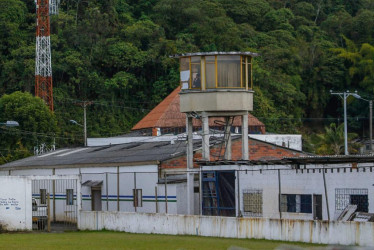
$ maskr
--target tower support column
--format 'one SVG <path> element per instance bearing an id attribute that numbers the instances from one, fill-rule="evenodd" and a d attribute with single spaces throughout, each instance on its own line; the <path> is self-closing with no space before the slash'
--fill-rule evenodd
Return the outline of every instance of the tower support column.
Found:
<path id="1" fill-rule="evenodd" d="M 194 214 L 194 173 L 192 173 L 193 169 L 193 126 L 192 117 L 188 115 L 186 115 L 187 135 L 187 214 Z"/>
<path id="2" fill-rule="evenodd" d="M 225 117 L 225 120 L 226 124 L 224 136 L 225 146 L 225 152 L 224 159 L 227 160 L 231 160 L 232 158 L 232 150 L 231 133 L 231 125 L 230 121 L 231 117 Z"/>
<path id="3" fill-rule="evenodd" d="M 210 157 L 209 140 L 209 119 L 208 115 L 204 112 L 202 112 L 202 151 L 202 156 L 203 160 L 208 161 L 210 161 Z"/>
<path id="4" fill-rule="evenodd" d="M 245 113 L 247 114 L 242 115 L 242 159 L 245 160 L 249 160 L 248 143 L 248 112 Z"/>

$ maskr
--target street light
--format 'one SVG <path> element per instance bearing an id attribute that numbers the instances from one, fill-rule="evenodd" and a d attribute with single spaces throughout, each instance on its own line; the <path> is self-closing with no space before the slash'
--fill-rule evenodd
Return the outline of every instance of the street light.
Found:
<path id="1" fill-rule="evenodd" d="M 330 89 L 330 94 L 333 95 L 337 95 L 343 99 L 344 103 L 344 139 L 345 155 L 349 155 L 348 150 L 347 130 L 347 116 L 346 99 L 350 96 L 352 96 L 356 98 L 357 99 L 362 99 L 360 95 L 357 94 L 357 91 L 353 92 L 355 93 L 350 93 L 349 91 L 343 92 L 334 92 L 331 90 Z"/>
<path id="2" fill-rule="evenodd" d="M 86 125 L 86 121 L 84 121 L 84 125 L 81 124 L 74 120 L 69 120 L 70 122 L 71 123 L 75 125 L 77 125 L 83 127 L 84 137 L 84 146 L 87 146 L 87 132 Z"/>
<path id="3" fill-rule="evenodd" d="M 16 121 L 7 121 L 4 123 L 0 123 L 0 125 L 5 125 L 7 127 L 14 127 L 19 126 L 19 123 Z"/>

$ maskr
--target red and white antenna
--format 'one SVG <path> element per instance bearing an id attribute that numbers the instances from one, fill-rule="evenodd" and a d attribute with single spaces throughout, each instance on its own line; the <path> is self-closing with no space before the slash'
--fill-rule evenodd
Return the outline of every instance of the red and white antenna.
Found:
<path id="1" fill-rule="evenodd" d="M 35 95 L 39 97 L 44 100 L 51 110 L 53 111 L 53 96 L 52 73 L 51 57 L 50 36 L 50 15 L 54 14 L 58 14 L 58 10 L 59 0 L 36 0 L 36 12 L 37 16 L 36 35 L 36 52 L 35 75 L 36 82 L 35 89 Z"/>

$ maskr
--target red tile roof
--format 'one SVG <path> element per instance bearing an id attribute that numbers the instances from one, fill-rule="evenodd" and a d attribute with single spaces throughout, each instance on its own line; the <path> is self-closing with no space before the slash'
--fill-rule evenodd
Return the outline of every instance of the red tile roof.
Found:
<path id="1" fill-rule="evenodd" d="M 178 87 L 149 113 L 132 128 L 132 130 L 137 130 L 149 128 L 162 128 L 185 127 L 186 125 L 186 118 L 185 114 L 180 112 L 180 100 L 179 93 L 182 87 Z M 255 117 L 249 113 L 249 126 L 259 126 L 265 128 L 264 124 Z M 220 117 L 218 118 L 214 117 L 209 119 L 209 126 L 217 126 L 214 121 L 221 120 L 219 121 L 224 121 L 224 118 Z M 241 121 L 240 117 L 236 117 L 233 122 L 233 126 L 241 126 Z M 193 119 L 193 124 L 198 127 L 201 126 L 201 121 L 197 119 Z"/>

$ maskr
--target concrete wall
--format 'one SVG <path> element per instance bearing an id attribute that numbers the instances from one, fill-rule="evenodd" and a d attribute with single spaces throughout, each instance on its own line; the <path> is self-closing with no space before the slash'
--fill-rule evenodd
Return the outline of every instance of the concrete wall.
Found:
<path id="1" fill-rule="evenodd" d="M 374 213 L 374 201 L 373 203 L 374 191 L 373 181 L 374 175 L 374 167 L 370 164 L 359 164 L 359 168 L 352 168 L 351 164 L 340 164 L 338 165 L 329 165 L 324 174 L 323 165 L 307 165 L 307 169 L 281 169 L 279 172 L 281 191 L 279 188 L 278 169 L 271 169 L 269 165 L 267 169 L 263 166 L 238 166 L 234 165 L 230 166 L 226 165 L 222 166 L 204 166 L 202 171 L 213 170 L 236 170 L 236 178 L 235 191 L 237 214 L 242 214 L 244 217 L 252 215 L 245 213 L 244 208 L 243 193 L 247 190 L 258 190 L 262 191 L 262 213 L 261 217 L 266 218 L 277 219 L 281 218 L 286 219 L 290 219 L 313 220 L 313 213 L 284 212 L 280 215 L 278 203 L 279 201 L 279 194 L 322 195 L 322 219 L 327 221 L 330 214 L 330 220 L 335 220 L 342 211 L 337 209 L 338 200 L 336 194 L 336 189 L 367 189 L 368 201 L 368 213 Z M 325 189 L 323 175 L 325 175 L 326 189 Z M 277 168 L 277 166 L 272 167 Z"/>
<path id="2" fill-rule="evenodd" d="M 250 134 L 249 137 L 252 138 L 266 142 L 272 143 L 277 145 L 286 147 L 292 149 L 301 151 L 302 149 L 302 135 L 292 134 L 283 134 L 285 135 L 279 134 Z"/>
<path id="3" fill-rule="evenodd" d="M 250 218 L 216 217 L 184 215 L 147 214 L 119 212 L 91 212 L 83 211 L 81 214 L 81 222 L 79 226 L 79 230 L 101 230 L 103 229 L 136 233 L 159 234 L 184 235 L 193 235 L 232 238 L 249 238 L 275 240 L 307 242 L 309 243 L 332 244 L 368 246 L 374 246 L 374 223 L 366 222 L 338 222 L 316 221 L 289 220 Z"/>
<path id="4" fill-rule="evenodd" d="M 31 184 L 31 180 L 26 178 L 19 177 L 5 176 L 0 176 L 0 186 L 1 184 L 0 193 L 0 226 L 2 230 L 12 231 L 21 230 L 32 230 L 32 207 Z"/>
<path id="5" fill-rule="evenodd" d="M 39 175 L 40 176 L 46 176 L 53 175 L 53 171 L 57 175 L 82 175 L 82 183 L 89 181 L 102 181 L 101 191 L 102 211 L 118 211 L 152 213 L 157 211 L 162 213 L 166 213 L 166 205 L 168 213 L 175 214 L 185 213 L 184 204 L 186 201 L 185 194 L 181 191 L 177 195 L 177 186 L 183 184 L 167 184 L 167 206 L 165 196 L 165 184 L 158 184 L 158 165 L 140 165 L 138 166 L 102 167 L 66 168 L 57 168 L 54 170 L 50 168 L 36 169 L 38 168 L 20 170 L 4 171 L 0 171 L 0 175 L 27 176 Z M 90 211 L 92 207 L 91 187 L 86 186 L 82 186 L 82 209 Z M 136 179 L 136 189 L 142 189 L 143 202 L 141 207 L 135 208 L 133 204 L 133 190 L 135 187 L 135 179 Z M 117 170 L 120 174 L 119 179 L 119 194 L 117 186 Z M 40 192 L 37 192 L 32 195 L 37 199 Z M 157 200 L 155 196 L 155 187 L 157 187 Z M 59 217 L 59 211 L 55 211 Z M 65 216 L 63 210 L 61 216 Z M 61 200 L 62 204 L 66 200 Z M 137 172 L 135 176 L 133 172 Z M 119 195 L 119 203 L 117 200 Z"/>
<path id="6" fill-rule="evenodd" d="M 247 91 L 240 89 L 230 89 L 228 90 L 214 90 L 194 92 L 180 92 L 180 112 L 190 112 L 211 111 L 215 112 L 228 111 L 253 111 L 253 91 Z"/>

